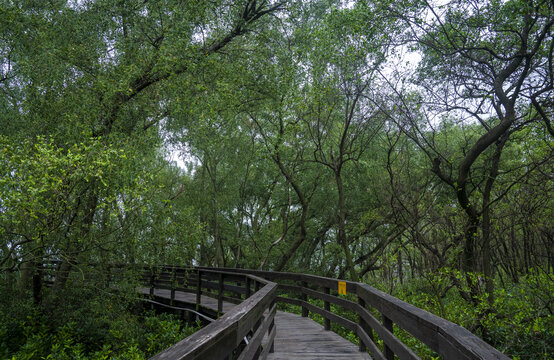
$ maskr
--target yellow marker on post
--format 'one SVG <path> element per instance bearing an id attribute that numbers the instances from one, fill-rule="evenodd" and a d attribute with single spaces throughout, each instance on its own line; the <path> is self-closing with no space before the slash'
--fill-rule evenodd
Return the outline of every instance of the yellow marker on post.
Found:
<path id="1" fill-rule="evenodd" d="M 346 282 L 342 281 L 339 281 L 338 284 L 338 294 L 341 295 L 346 295 Z"/>

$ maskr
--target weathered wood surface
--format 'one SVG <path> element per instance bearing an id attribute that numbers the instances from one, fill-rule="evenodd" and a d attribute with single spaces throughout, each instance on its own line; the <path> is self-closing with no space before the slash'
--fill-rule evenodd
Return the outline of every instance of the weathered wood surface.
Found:
<path id="1" fill-rule="evenodd" d="M 336 315 L 307 303 L 307 298 L 317 298 L 330 302 L 357 313 L 362 322 L 356 332 L 359 337 L 377 358 L 381 357 L 364 328 L 369 324 L 384 342 L 385 346 L 384 357 L 391 360 L 394 356 L 393 352 L 402 359 L 418 359 L 412 350 L 395 338 L 392 332 L 393 323 L 407 331 L 445 359 L 462 360 L 508 360 L 509 358 L 478 337 L 462 327 L 416 307 L 370 286 L 366 284 L 344 280 L 327 278 L 319 276 L 299 273 L 276 272 L 255 270 L 219 268 L 223 271 L 247 274 L 263 277 L 270 281 L 279 283 L 279 288 L 287 292 L 297 293 L 301 299 L 294 299 L 278 296 L 277 301 L 302 306 L 303 315 L 313 311 L 349 329 L 353 329 L 355 324 L 345 319 L 339 319 Z M 350 294 L 356 294 L 366 305 L 379 311 L 383 319 L 383 325 L 368 316 L 369 312 L 355 303 L 328 296 L 326 289 L 337 289 L 339 282 L 344 282 L 346 286 L 346 292 Z M 297 285 L 282 284 L 281 281 L 292 282 Z M 324 292 L 314 291 L 314 288 L 324 289 Z M 202 271 L 213 269 L 202 267 Z"/>
<path id="2" fill-rule="evenodd" d="M 266 284 L 239 305 L 233 306 L 222 316 L 217 320 L 151 358 L 153 360 L 178 360 L 183 359 L 212 360 L 229 359 L 252 330 L 257 333 L 261 326 L 267 330 L 274 329 L 272 318 L 264 322 L 264 312 L 271 310 L 271 318 L 275 312 L 274 300 L 277 290 L 277 284 L 270 282 Z M 271 348 L 274 336 L 270 336 L 266 342 L 258 342 L 259 349 L 263 354 L 262 348 Z M 158 293 L 156 299 L 164 298 L 169 299 L 165 293 Z M 223 304 L 220 297 L 218 302 L 217 309 L 221 309 Z M 263 338 L 254 334 L 251 341 Z M 265 280 L 251 276 L 257 283 Z M 252 349 L 257 355 L 258 349 Z M 200 296 L 194 298 L 200 300 Z M 174 297 L 178 295 L 173 292 Z M 248 345 L 245 350 L 249 349 Z"/>
<path id="3" fill-rule="evenodd" d="M 268 354 L 268 359 L 274 360 L 315 359 L 327 360 L 334 359 L 350 359 L 354 360 L 371 359 L 367 353 L 359 352 L 357 346 L 333 332 L 325 330 L 323 326 L 309 319 L 294 314 L 277 311 L 275 317 L 275 323 L 276 331 L 274 347 L 274 353 Z M 175 291 L 175 300 L 196 304 L 196 294 L 187 292 Z M 201 298 L 201 305 L 217 312 L 218 300 L 204 295 Z M 154 296 L 166 299 L 170 299 L 171 294 L 170 290 L 162 289 L 154 289 Z M 225 313 L 237 305 L 223 301 L 223 309 Z M 145 295 L 149 295 L 150 288 L 140 288 L 140 292 Z"/>
<path id="4" fill-rule="evenodd" d="M 243 307 L 234 307 L 230 303 L 246 302 L 251 303 L 241 317 L 240 335 L 232 333 L 239 341 L 234 343 L 234 348 L 227 349 L 226 356 L 231 355 L 230 351 L 237 351 L 245 331 L 256 331 L 274 302 L 292 304 L 302 308 L 302 317 L 298 317 L 289 328 L 280 329 L 279 325 L 286 314 L 278 313 L 275 319 L 278 325 L 268 327 L 263 344 L 271 344 L 276 333 L 275 354 L 272 359 L 310 358 L 314 359 L 367 357 L 366 350 L 375 359 L 392 360 L 397 357 L 401 360 L 419 360 L 418 356 L 393 334 L 393 324 L 410 333 L 444 358 L 451 360 L 485 360 L 492 359 L 505 360 L 509 358 L 467 330 L 459 326 L 373 288 L 367 284 L 306 274 L 274 272 L 255 270 L 199 267 L 190 269 L 180 268 L 170 269 L 171 274 L 160 272 L 149 274 L 150 295 L 156 287 L 155 295 L 182 301 L 192 304 L 200 302 L 200 291 L 205 295 L 204 288 L 218 291 L 202 297 L 201 306 L 231 315 Z M 327 333 L 344 345 L 349 342 L 328 331 L 317 336 L 299 325 L 305 322 L 313 326 L 319 326 L 307 318 L 310 313 L 320 314 L 325 320 L 325 327 L 329 330 L 331 323 L 335 323 L 353 332 L 359 339 L 359 351 L 346 351 L 340 346 L 334 346 L 335 342 L 327 337 Z M 254 285 L 254 293 L 268 285 L 271 289 L 263 299 L 266 305 L 253 307 L 249 297 L 253 291 L 250 285 Z M 357 315 L 356 322 L 331 311 L 331 303 Z M 295 340 L 293 344 L 304 351 L 299 352 L 286 345 L 279 350 L 280 336 L 288 336 Z M 255 351 L 264 355 L 274 347 L 262 345 Z M 231 328 L 233 324 L 226 324 L 223 320 L 232 317 L 225 315 L 218 322 L 223 321 L 219 325 Z M 175 273 L 186 273 L 187 279 L 176 279 Z M 316 306 L 312 299 L 323 300 L 323 307 Z M 337 294 L 343 294 L 345 288 L 350 297 L 342 298 Z M 381 321 L 374 317 L 371 311 L 380 313 Z M 192 288 L 196 288 L 197 296 L 193 301 Z M 212 349 L 219 345 L 210 339 Z M 181 283 L 186 288 L 174 286 Z M 378 341 L 383 341 L 382 345 L 378 347 Z M 330 354 L 332 348 L 338 349 Z M 196 272 L 196 277 L 189 277 Z M 244 295 L 249 300 L 242 300 Z"/>
<path id="5" fill-rule="evenodd" d="M 331 331 L 326 331 L 323 326 L 307 318 L 294 314 L 278 311 L 275 318 L 275 325 L 277 329 L 274 346 L 275 352 L 268 355 L 268 360 L 284 360 L 301 359 L 312 360 L 351 359 L 355 360 L 370 359 L 369 355 L 366 353 L 359 352 L 357 346 Z"/>

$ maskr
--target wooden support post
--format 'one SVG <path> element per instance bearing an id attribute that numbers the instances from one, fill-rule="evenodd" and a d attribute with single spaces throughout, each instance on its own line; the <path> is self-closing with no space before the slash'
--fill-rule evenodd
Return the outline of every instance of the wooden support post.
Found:
<path id="1" fill-rule="evenodd" d="M 198 270 L 197 275 L 196 303 L 196 311 L 200 311 L 201 298 L 202 292 L 202 274 L 201 270 Z"/>
<path id="2" fill-rule="evenodd" d="M 251 295 L 251 281 L 250 277 L 246 276 L 245 287 L 245 299 L 248 299 Z"/>
<path id="3" fill-rule="evenodd" d="M 218 289 L 218 318 L 223 312 L 223 306 L 224 286 L 224 277 L 223 273 L 219 273 L 218 276 L 219 280 Z"/>
<path id="4" fill-rule="evenodd" d="M 392 320 L 387 317 L 383 314 L 382 313 L 383 319 L 383 326 L 392 333 L 393 333 L 393 324 Z M 385 357 L 388 360 L 394 360 L 394 354 L 392 350 L 385 344 L 384 343 Z"/>
<path id="5" fill-rule="evenodd" d="M 325 318 L 324 322 L 324 326 L 325 330 L 330 330 L 331 328 L 331 320 L 327 318 Z M 330 304 L 328 301 L 324 301 L 324 310 L 329 311 L 330 311 Z M 330 289 L 329 287 L 325 287 L 324 289 L 324 293 L 330 295 Z"/>
<path id="6" fill-rule="evenodd" d="M 176 287 L 175 280 L 175 269 L 176 268 L 172 267 L 171 278 L 170 277 L 171 288 L 170 301 L 170 305 L 172 306 L 174 305 L 175 293 L 175 285 Z"/>
<path id="7" fill-rule="evenodd" d="M 362 316 L 358 314 L 358 323 L 363 330 L 363 331 L 367 333 L 367 325 Z M 361 337 L 359 336 L 358 335 L 359 341 L 359 350 L 360 352 L 364 352 L 367 350 L 366 346 L 363 342 Z M 363 308 L 365 308 L 365 302 L 362 298 L 358 296 L 358 304 Z M 372 336 L 372 334 L 367 334 L 370 335 L 370 339 Z"/>
<path id="8" fill-rule="evenodd" d="M 188 321 L 189 325 L 194 325 L 199 319 L 195 313 L 191 311 L 187 311 L 188 315 Z"/>
<path id="9" fill-rule="evenodd" d="M 155 277 L 153 269 L 152 268 L 150 275 L 150 297 L 153 297 L 154 295 Z"/>
<path id="10" fill-rule="evenodd" d="M 300 284 L 302 284 L 302 293 L 301 297 L 302 301 L 307 302 L 308 302 L 308 298 L 306 293 L 305 293 L 303 289 L 307 287 L 307 282 L 304 281 Z M 308 308 L 303 305 L 302 306 L 302 317 L 307 317 L 309 316 L 309 312 Z"/>

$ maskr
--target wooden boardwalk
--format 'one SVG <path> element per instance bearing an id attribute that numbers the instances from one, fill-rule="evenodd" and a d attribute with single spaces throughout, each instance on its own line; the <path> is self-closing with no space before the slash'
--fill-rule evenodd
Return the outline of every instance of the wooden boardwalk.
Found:
<path id="1" fill-rule="evenodd" d="M 325 331 L 323 326 L 309 319 L 298 315 L 285 312 L 277 311 L 275 318 L 275 324 L 277 329 L 274 346 L 275 353 L 269 354 L 268 359 L 275 360 L 285 360 L 300 359 L 313 360 L 350 359 L 354 360 L 371 359 L 367 353 L 359 352 L 357 346 L 331 331 Z M 196 300 L 196 294 L 176 291 L 174 299 L 194 304 Z M 206 296 L 201 296 L 201 305 L 217 311 L 217 300 Z M 154 296 L 170 299 L 170 290 L 155 289 Z M 223 312 L 227 311 L 236 305 L 227 302 L 223 302 Z M 145 295 L 149 294 L 149 289 L 143 288 L 138 290 Z"/>
<path id="2" fill-rule="evenodd" d="M 275 360 L 301 359 L 312 360 L 351 359 L 357 360 L 366 359 L 371 359 L 367 353 L 359 352 L 357 346 L 333 332 L 324 330 L 324 327 L 308 318 L 302 317 L 299 315 L 278 311 L 275 318 L 275 323 L 277 330 L 274 346 L 276 352 L 268 354 L 268 359 Z"/>

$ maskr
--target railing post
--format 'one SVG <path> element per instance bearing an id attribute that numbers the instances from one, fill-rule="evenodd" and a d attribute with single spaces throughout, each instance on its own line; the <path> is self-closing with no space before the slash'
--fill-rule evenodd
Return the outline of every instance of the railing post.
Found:
<path id="1" fill-rule="evenodd" d="M 383 326 L 392 333 L 393 333 L 393 324 L 392 320 L 387 317 L 383 314 L 382 313 L 383 319 Z M 388 360 L 394 360 L 394 354 L 392 350 L 385 344 L 384 343 L 385 357 Z"/>
<path id="2" fill-rule="evenodd" d="M 359 313 L 358 315 L 358 323 L 364 332 L 365 331 L 367 334 L 367 325 L 363 318 Z M 359 350 L 360 352 L 364 352 L 367 350 L 366 346 L 363 342 L 361 337 L 359 336 L 358 335 L 359 343 Z M 358 303 L 361 307 L 365 309 L 365 300 L 358 296 Z M 368 334 L 369 337 L 372 338 L 372 334 Z"/>
<path id="3" fill-rule="evenodd" d="M 175 272 L 175 268 L 173 265 L 170 280 L 171 286 L 170 305 L 172 306 L 174 305 L 175 293 L 175 279 L 176 275 Z"/>
<path id="4" fill-rule="evenodd" d="M 248 299 L 251 295 L 251 279 L 250 279 L 247 274 L 245 277 L 246 281 L 245 282 L 245 299 Z"/>
<path id="5" fill-rule="evenodd" d="M 330 330 L 331 328 L 331 320 L 327 318 L 325 318 L 324 322 L 324 326 L 325 330 Z M 324 310 L 329 311 L 330 311 L 330 304 L 328 301 L 324 301 Z M 330 295 L 330 289 L 329 287 L 325 287 L 324 290 L 325 294 Z"/>
<path id="6" fill-rule="evenodd" d="M 154 290 L 155 278 L 154 271 L 155 270 L 151 269 L 150 276 L 150 297 L 153 297 L 154 295 Z"/>
<path id="7" fill-rule="evenodd" d="M 307 302 L 308 300 L 307 294 L 304 292 L 304 288 L 307 288 L 307 282 L 303 281 L 302 280 L 301 286 L 302 284 L 302 293 L 301 297 L 302 301 Z M 309 315 L 309 311 L 307 307 L 306 308 L 304 304 L 302 306 L 302 317 L 308 317 Z"/>
<path id="8" fill-rule="evenodd" d="M 196 311 L 200 311 L 201 298 L 202 292 L 202 273 L 200 269 L 198 269 L 197 276 L 197 282 L 196 301 Z"/>
<path id="9" fill-rule="evenodd" d="M 223 304 L 224 284 L 224 274 L 219 272 L 218 276 L 219 280 L 218 289 L 218 318 L 223 312 Z"/>

